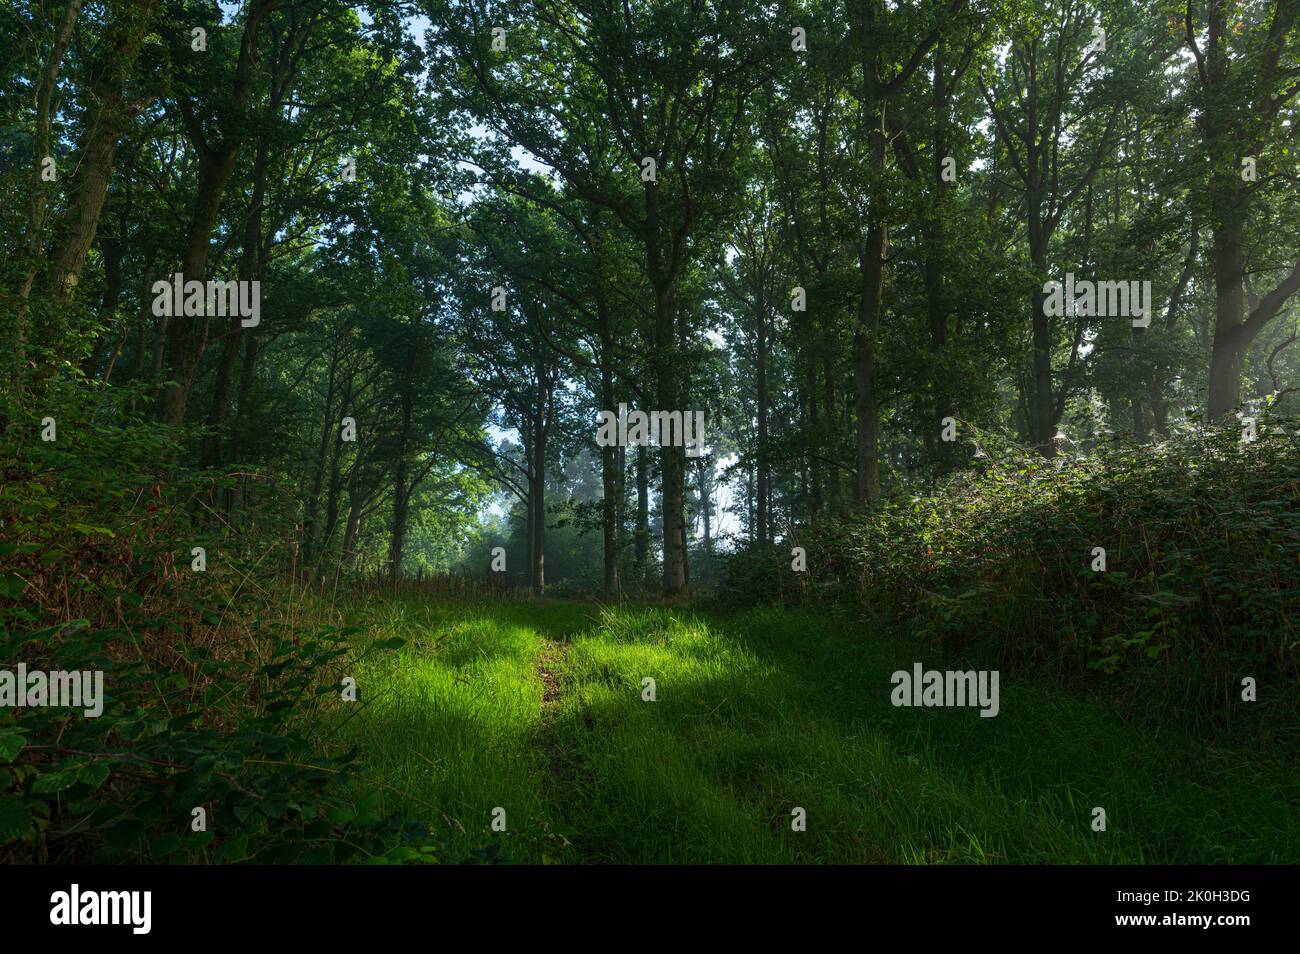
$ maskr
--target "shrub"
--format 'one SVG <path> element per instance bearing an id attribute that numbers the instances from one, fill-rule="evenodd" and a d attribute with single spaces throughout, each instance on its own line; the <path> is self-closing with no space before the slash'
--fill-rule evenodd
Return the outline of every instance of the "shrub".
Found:
<path id="1" fill-rule="evenodd" d="M 332 751 L 318 728 L 323 708 L 338 704 L 339 678 L 358 658 L 351 631 L 327 629 L 304 637 L 298 627 L 276 623 L 266 609 L 282 596 L 274 588 L 275 553 L 244 561 L 232 544 L 206 574 L 190 572 L 188 540 L 217 549 L 214 528 L 202 519 L 215 476 L 176 469 L 177 433 L 126 414 L 127 391 L 112 414 L 102 413 L 92 392 L 74 390 L 44 397 L 39 414 L 8 399 L 0 414 L 5 439 L 0 451 L 0 669 L 103 671 L 105 707 L 97 719 L 65 707 L 0 708 L 0 860 L 53 862 L 437 860 L 442 855 L 425 824 L 377 813 L 378 793 L 350 798 L 348 781 L 364 770 L 355 752 Z M 58 440 L 42 442 L 40 418 L 54 416 Z M 206 811 L 206 831 L 194 831 L 194 808 Z M 396 648 L 391 640 L 366 647 L 362 654 Z"/>
<path id="2" fill-rule="evenodd" d="M 843 584 L 859 604 L 893 621 L 907 621 L 920 638 L 1006 666 L 1039 669 L 1114 692 L 1136 707 L 1197 722 L 1227 723 L 1244 717 L 1252 731 L 1264 725 L 1294 731 L 1298 705 L 1300 602 L 1300 461 L 1294 421 L 1261 418 L 1258 440 L 1243 444 L 1235 429 L 1203 430 L 1149 447 L 1115 446 L 1056 463 L 1026 456 L 988 441 L 982 470 L 958 474 L 935 493 L 891 500 L 866 517 L 802 531 L 809 558 L 809 585 Z M 1241 683 L 1246 676 L 1258 680 L 1258 703 L 1241 706 Z M 1093 547 L 1105 548 L 1106 572 L 1093 571 Z M 767 592 L 784 592 L 781 580 L 768 575 Z M 740 584 L 748 595 L 764 586 L 752 580 Z"/>

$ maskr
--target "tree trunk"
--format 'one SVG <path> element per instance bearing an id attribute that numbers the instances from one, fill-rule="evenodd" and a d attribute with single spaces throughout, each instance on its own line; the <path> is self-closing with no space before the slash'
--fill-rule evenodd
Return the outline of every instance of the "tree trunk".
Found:
<path id="1" fill-rule="evenodd" d="M 768 509 L 769 505 L 770 467 L 768 445 L 768 400 L 766 368 L 767 364 L 767 337 L 766 304 L 761 277 L 755 284 L 756 340 L 757 414 L 757 537 L 760 544 L 768 544 L 770 535 Z"/>
<path id="2" fill-rule="evenodd" d="M 546 510 L 545 489 L 545 459 L 547 436 L 545 422 L 539 419 L 535 426 L 535 437 L 533 449 L 534 461 L 532 472 L 532 494 L 534 502 L 532 510 L 533 530 L 533 549 L 531 575 L 532 586 L 537 595 L 545 595 L 545 514 Z"/>
<path id="3" fill-rule="evenodd" d="M 638 445 L 636 456 L 636 485 L 637 497 L 634 542 L 634 558 L 639 577 L 643 577 L 649 556 L 650 542 L 649 517 L 649 456 L 647 448 L 643 445 Z"/>
<path id="4" fill-rule="evenodd" d="M 602 482 L 603 581 L 606 593 L 616 592 L 619 586 L 618 563 L 619 536 L 618 503 L 617 447 L 612 443 L 601 448 Z M 601 338 L 600 373 L 600 393 L 603 410 L 615 410 L 615 399 L 612 371 L 610 365 L 613 344 L 608 313 L 603 301 L 598 302 Z"/>
<path id="5" fill-rule="evenodd" d="M 415 348 L 408 346 L 401 390 L 401 422 L 397 440 L 397 450 L 393 489 L 393 509 L 388 560 L 388 573 L 391 582 L 396 583 L 400 574 L 409 514 L 409 502 L 413 487 L 409 486 L 410 479 L 407 447 L 410 437 L 414 403 L 414 368 Z"/>
<path id="6" fill-rule="evenodd" d="M 225 189 L 236 166 L 243 139 L 258 33 L 262 22 L 280 0 L 254 0 L 246 18 L 233 82 L 235 113 L 229 120 L 232 127 L 217 145 L 209 147 L 199 122 L 187 112 L 188 103 L 182 98 L 181 107 L 193 146 L 198 155 L 199 174 L 182 268 L 185 280 L 206 281 L 211 241 Z M 184 422 L 189 395 L 197 376 L 198 367 L 208 341 L 209 316 L 172 316 L 168 345 L 173 382 L 163 389 L 160 405 L 160 418 L 164 423 L 178 425 Z"/>
<path id="7" fill-rule="evenodd" d="M 215 225 L 225 185 L 234 169 L 237 151 L 228 149 L 219 156 L 201 155 L 198 186 L 182 268 L 183 280 L 206 281 L 207 263 L 210 253 L 210 238 Z M 172 380 L 162 390 L 160 417 L 165 424 L 178 425 L 184 422 L 189 395 L 197 376 L 199 363 L 207 345 L 211 316 L 189 316 L 183 314 L 170 316 L 168 346 Z"/>
<path id="8" fill-rule="evenodd" d="M 855 502 L 859 508 L 873 508 L 880 499 L 878 408 L 875 393 L 875 342 L 883 291 L 884 260 L 887 246 L 887 227 L 882 223 L 874 223 L 868 228 L 865 250 L 860 262 L 862 285 L 859 313 L 853 343 L 856 424 L 857 472 Z"/>
<path id="9" fill-rule="evenodd" d="M 1040 286 L 1036 286 L 1030 297 L 1032 340 L 1032 358 L 1029 401 L 1031 439 L 1040 452 L 1049 457 L 1055 454 L 1055 429 L 1054 406 L 1051 375 L 1051 325 L 1044 306 L 1046 297 Z M 1036 275 L 1045 275 L 1047 271 L 1047 237 L 1039 212 L 1041 200 L 1036 201 L 1031 192 L 1029 227 L 1030 258 Z"/>
<path id="10" fill-rule="evenodd" d="M 928 456 L 936 463 L 939 473 L 948 473 L 957 463 L 956 444 L 935 439 L 943 417 L 961 415 L 956 390 L 949 379 L 942 357 L 948 343 L 948 304 L 946 295 L 945 268 L 947 257 L 945 229 L 952 183 L 944 179 L 944 168 L 949 149 L 947 131 L 951 89 L 947 84 L 943 39 L 936 46 L 932 80 L 932 199 L 923 229 L 924 255 L 924 282 L 929 329 L 930 405 L 929 410 L 930 420 L 926 422 L 925 441 Z"/>
<path id="11" fill-rule="evenodd" d="M 823 358 L 823 375 L 825 391 L 825 401 L 828 429 L 834 432 L 839 402 L 836 389 L 832 358 L 828 355 Z M 827 468 L 827 496 L 829 512 L 832 516 L 840 516 L 843 512 L 841 488 L 840 467 L 832 461 Z M 837 458 L 842 445 L 838 441 L 830 444 L 830 449 L 833 460 Z"/>
<path id="12" fill-rule="evenodd" d="M 1216 222 L 1213 228 L 1213 261 L 1216 296 L 1214 331 L 1209 372 L 1207 411 L 1210 419 L 1220 418 L 1236 410 L 1239 405 L 1241 373 L 1248 342 L 1242 332 L 1245 302 L 1243 283 L 1244 265 L 1243 242 L 1244 226 L 1242 205 L 1235 201 L 1231 207 L 1216 209 Z"/>
<path id="13" fill-rule="evenodd" d="M 243 357 L 236 399 L 236 410 L 229 457 L 229 464 L 237 470 L 243 459 L 243 436 L 247 431 L 249 418 L 252 411 L 250 397 L 255 374 L 256 360 L 259 350 L 258 339 L 250 334 L 245 340 Z M 231 487 L 227 501 L 228 520 L 233 523 L 239 518 L 248 478 L 242 474 L 235 485 Z"/>
<path id="14" fill-rule="evenodd" d="M 409 489 L 406 485 L 407 467 L 404 461 L 399 461 L 394 481 L 394 493 L 393 510 L 387 568 L 390 581 L 396 583 L 400 575 L 404 552 L 404 547 L 409 517 Z"/>
<path id="15" fill-rule="evenodd" d="M 82 363 L 82 370 L 88 378 L 96 377 L 109 359 L 110 348 L 114 356 L 121 347 L 129 331 L 130 323 L 125 321 L 121 331 L 117 332 L 112 328 L 122 289 L 122 264 L 125 248 L 121 236 L 105 237 L 100 241 L 104 265 L 104 289 L 99 307 L 100 324 L 103 329 L 93 350 Z M 114 349 L 111 343 L 116 339 L 118 343 Z"/>
<path id="16" fill-rule="evenodd" d="M 18 302 L 10 340 L 11 348 L 0 348 L 8 353 L 12 381 L 17 385 L 22 380 L 28 335 L 27 327 L 30 313 L 28 301 L 39 267 L 44 238 L 50 184 L 43 177 L 45 159 L 51 155 L 51 136 L 53 101 L 63 57 L 70 43 L 82 0 L 69 0 L 55 33 L 51 52 L 36 84 L 35 125 L 32 141 L 31 168 L 31 197 L 26 228 L 25 260 L 20 271 L 16 290 Z"/>
<path id="17" fill-rule="evenodd" d="M 112 171 L 117 147 L 130 115 L 130 108 L 124 101 L 125 87 L 149 30 L 157 0 L 135 0 L 126 4 L 108 26 L 103 42 L 104 55 L 90 66 L 89 90 L 91 94 L 85 135 L 69 190 L 69 208 L 66 227 L 52 254 L 48 284 L 59 302 L 71 301 L 87 255 L 94 239 Z"/>
<path id="18" fill-rule="evenodd" d="M 1207 35 L 1204 59 L 1198 57 L 1197 66 L 1207 102 L 1197 119 L 1206 153 L 1214 163 L 1210 187 L 1216 304 L 1207 401 L 1208 418 L 1217 419 L 1238 409 L 1243 362 L 1253 341 L 1266 324 L 1274 319 L 1287 299 L 1300 290 L 1300 260 L 1288 276 L 1259 300 L 1246 317 L 1243 282 L 1245 271 L 1244 238 L 1251 201 L 1259 194 L 1241 180 L 1241 159 L 1259 155 L 1283 106 L 1296 91 L 1295 84 L 1282 80 L 1287 41 L 1298 15 L 1294 0 L 1277 0 L 1263 50 L 1251 68 L 1259 70 L 1257 95 L 1242 103 L 1229 54 L 1227 37 L 1236 14 L 1229 0 L 1212 0 L 1207 6 Z"/>
<path id="19" fill-rule="evenodd" d="M 244 330 L 240 316 L 231 316 L 224 338 L 222 354 L 207 422 L 211 432 L 205 441 L 204 458 L 206 466 L 217 466 L 221 458 L 221 440 L 229 405 L 230 385 L 241 350 Z M 249 282 L 260 279 L 263 264 L 261 258 L 263 209 L 269 160 L 269 143 L 264 138 L 259 144 L 254 165 L 253 188 L 248 216 L 245 222 L 242 251 L 238 274 L 241 281 Z"/>
<path id="20" fill-rule="evenodd" d="M 525 523 L 526 546 L 525 559 L 526 565 L 523 577 L 529 589 L 535 588 L 535 513 L 536 505 L 535 484 L 533 472 L 534 460 L 531 450 L 531 440 L 525 436 L 522 449 L 527 470 L 526 479 Z"/>
<path id="21" fill-rule="evenodd" d="M 327 462 L 331 444 L 330 439 L 335 413 L 334 402 L 335 385 L 340 353 L 336 347 L 332 352 L 325 397 L 325 405 L 316 462 L 312 478 L 312 483 L 306 499 L 303 532 L 303 556 L 309 563 L 314 556 L 316 532 L 319 520 L 318 514 L 321 495 L 327 470 Z M 335 448 L 336 455 L 339 439 L 336 435 Z M 345 394 L 345 406 L 349 396 Z"/>
<path id="22" fill-rule="evenodd" d="M 314 541 L 315 552 L 314 556 L 319 560 L 327 550 L 337 523 L 340 496 L 344 487 L 341 460 L 343 453 L 342 428 L 336 425 L 328 469 L 329 473 L 325 519 L 323 530 Z M 347 407 L 352 397 L 353 379 L 349 373 L 342 407 Z M 354 493 L 353 484 L 361 463 L 358 451 L 358 459 L 353 461 L 353 477 L 349 479 L 349 494 Z"/>
<path id="23" fill-rule="evenodd" d="M 659 452 L 661 475 L 661 495 L 660 512 L 662 523 L 663 557 L 663 594 L 669 597 L 685 595 L 686 587 L 685 469 L 684 447 L 679 446 L 661 446 Z M 660 409 L 666 411 L 682 410 L 679 406 L 678 376 L 674 305 L 671 290 L 661 280 L 655 287 L 655 322 L 657 358 L 657 394 Z"/>
<path id="24" fill-rule="evenodd" d="M 713 506 L 711 497 L 712 485 L 711 475 L 712 465 L 710 457 L 701 457 L 698 462 L 698 482 L 700 501 L 700 507 L 703 524 L 704 551 L 710 558 L 713 554 L 713 544 L 711 520 Z"/>
<path id="25" fill-rule="evenodd" d="M 873 200 L 868 207 L 868 226 L 859 257 L 861 281 L 859 309 L 854 331 L 853 356 L 857 479 L 855 489 L 855 504 L 861 509 L 874 507 L 880 498 L 878 409 L 875 385 L 876 338 L 881 311 L 885 265 L 888 246 L 888 226 L 880 209 Z M 875 32 L 876 7 L 865 3 L 862 33 L 862 105 L 869 166 L 873 178 L 883 176 L 887 168 L 889 135 L 886 123 L 887 108 L 886 97 L 880 86 L 878 68 L 878 37 Z"/>
<path id="26" fill-rule="evenodd" d="M 349 507 L 346 519 L 344 536 L 342 544 L 340 566 L 351 570 L 355 562 L 357 543 L 361 529 L 363 505 L 360 495 L 349 494 Z"/>
<path id="27" fill-rule="evenodd" d="M 656 380 L 656 396 L 660 410 L 667 412 L 685 410 L 679 406 L 678 355 L 672 266 L 665 263 L 660 243 L 662 236 L 659 218 L 658 189 L 653 182 L 644 185 L 646 202 L 647 270 L 654 297 L 654 345 Z M 685 459 L 683 447 L 660 446 L 661 492 L 660 500 L 663 552 L 663 594 L 669 597 L 684 595 L 687 587 L 685 507 Z"/>

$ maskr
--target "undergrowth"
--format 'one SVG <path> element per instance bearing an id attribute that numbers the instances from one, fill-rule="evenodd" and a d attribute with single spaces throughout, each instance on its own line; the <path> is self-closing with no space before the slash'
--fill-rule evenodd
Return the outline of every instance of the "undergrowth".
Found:
<path id="1" fill-rule="evenodd" d="M 365 768 L 357 755 L 320 737 L 324 712 L 342 707 L 342 675 L 404 642 L 394 637 L 359 642 L 355 631 L 298 615 L 294 594 L 276 581 L 287 555 L 274 549 L 250 552 L 211 516 L 219 476 L 176 467 L 179 434 L 132 414 L 130 391 L 100 394 L 78 389 L 45 398 L 39 416 L 9 400 L 4 408 L 0 513 L 0 671 L 103 671 L 102 714 L 88 718 L 81 709 L 44 705 L 0 707 L 0 862 L 252 862 L 431 861 L 447 859 L 426 823 L 379 810 L 380 793 L 355 784 Z M 262 514 L 263 539 L 275 540 L 275 513 Z M 194 547 L 203 547 L 206 568 L 197 571 Z"/>
<path id="2" fill-rule="evenodd" d="M 783 547 L 755 548 L 737 555 L 729 566 L 729 596 L 737 601 L 833 599 L 909 627 L 919 642 L 1021 672 L 1041 672 L 1114 695 L 1138 715 L 1267 736 L 1293 735 L 1300 718 L 1300 467 L 1296 421 L 1264 417 L 1254 442 L 1243 442 L 1237 428 L 1204 429 L 1150 446 L 1102 447 L 1085 456 L 1045 461 L 985 437 L 979 470 L 959 474 L 933 492 L 888 500 L 869 515 L 796 530 Z M 790 568 L 792 546 L 806 549 L 808 569 L 802 574 Z M 1255 680 L 1258 701 L 1245 702 L 1246 678 Z"/>

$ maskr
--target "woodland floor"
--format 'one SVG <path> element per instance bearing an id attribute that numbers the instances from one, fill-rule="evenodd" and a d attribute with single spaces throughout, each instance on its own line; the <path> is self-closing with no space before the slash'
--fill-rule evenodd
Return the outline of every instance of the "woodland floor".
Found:
<path id="1" fill-rule="evenodd" d="M 357 609 L 369 628 L 408 639 L 407 645 L 357 674 L 363 703 L 340 730 L 373 769 L 364 784 L 383 793 L 384 807 L 434 821 L 456 859 L 499 838 L 507 860 L 534 863 L 821 863 L 1048 862 L 1133 863 L 1297 862 L 1300 858 L 1300 772 L 1283 754 L 1250 751 L 1126 721 L 1105 701 L 1064 694 L 1053 684 L 1002 678 L 999 716 L 981 719 L 978 709 L 894 708 L 889 674 L 921 661 L 929 668 L 948 668 L 901 633 L 876 633 L 829 612 L 758 609 L 732 614 L 552 601 L 492 604 L 385 600 Z M 1093 806 L 1106 808 L 1107 831 L 1091 830 Z M 792 831 L 792 811 L 806 809 L 807 831 Z M 655 679 L 656 702 L 642 701 L 642 679 Z M 505 809 L 505 834 L 489 830 L 496 808 Z"/>

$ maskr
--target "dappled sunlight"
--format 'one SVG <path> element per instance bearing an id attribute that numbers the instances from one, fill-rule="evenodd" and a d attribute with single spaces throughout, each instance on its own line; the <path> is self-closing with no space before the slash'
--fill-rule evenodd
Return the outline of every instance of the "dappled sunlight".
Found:
<path id="1" fill-rule="evenodd" d="M 494 807 L 505 806 L 511 823 L 501 836 L 507 856 L 522 861 L 956 863 L 1272 860 L 1300 840 L 1300 824 L 1282 808 L 1297 797 L 1299 783 L 1278 764 L 1260 763 L 1239 779 L 1226 774 L 1237 758 L 1228 750 L 1208 755 L 1189 735 L 1169 731 L 1155 739 L 1105 705 L 1030 682 L 1008 681 L 999 718 L 986 720 L 970 709 L 937 709 L 924 718 L 889 703 L 889 673 L 912 664 L 917 648 L 903 633 L 798 610 L 762 608 L 724 614 L 643 606 L 591 608 L 548 603 L 544 631 L 523 625 L 527 606 L 465 606 L 424 616 L 434 628 L 427 649 L 408 649 L 383 663 L 385 690 L 351 721 L 346 735 L 372 752 L 373 777 L 392 806 L 432 815 L 458 844 L 482 842 Z M 1093 839 L 1080 819 L 1098 801 L 1110 807 L 1113 839 Z M 792 812 L 816 821 L 804 833 L 791 830 Z M 542 666 L 555 701 L 543 706 Z"/>

